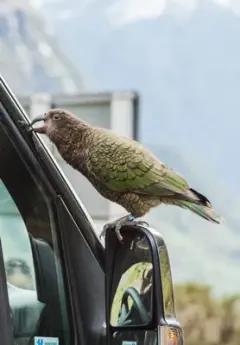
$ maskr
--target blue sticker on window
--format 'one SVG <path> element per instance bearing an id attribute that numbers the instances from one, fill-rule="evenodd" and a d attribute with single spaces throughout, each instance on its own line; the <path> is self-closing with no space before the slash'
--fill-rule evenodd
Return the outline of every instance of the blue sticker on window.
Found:
<path id="1" fill-rule="evenodd" d="M 122 345 L 137 345 L 137 342 L 133 341 L 122 341 Z"/>
<path id="2" fill-rule="evenodd" d="M 54 337 L 34 337 L 34 345 L 59 345 L 59 339 Z"/>

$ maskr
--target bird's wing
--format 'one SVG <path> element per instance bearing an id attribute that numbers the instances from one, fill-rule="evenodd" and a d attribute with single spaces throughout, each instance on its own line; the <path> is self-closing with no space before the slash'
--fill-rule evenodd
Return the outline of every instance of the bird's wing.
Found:
<path id="1" fill-rule="evenodd" d="M 137 193 L 164 196 L 169 196 L 177 194 L 183 194 L 189 187 L 187 183 L 183 177 L 168 167 L 151 154 L 151 153 L 138 143 L 134 141 L 117 137 L 111 136 L 99 142 L 95 149 L 91 153 L 88 160 L 88 166 L 90 171 L 94 174 L 96 179 L 103 185 L 110 190 L 118 192 L 133 191 Z"/>

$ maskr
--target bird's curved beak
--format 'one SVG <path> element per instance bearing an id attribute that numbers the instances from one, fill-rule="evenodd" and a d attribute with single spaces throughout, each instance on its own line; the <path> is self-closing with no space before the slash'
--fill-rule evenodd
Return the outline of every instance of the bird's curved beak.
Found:
<path id="1" fill-rule="evenodd" d="M 45 121 L 46 119 L 44 115 L 40 115 L 36 117 L 31 121 L 31 122 L 29 126 L 33 129 L 31 130 L 38 133 L 45 133 L 45 125 L 41 126 L 42 127 L 32 128 L 32 126 L 36 123 L 42 121 L 46 122 Z"/>

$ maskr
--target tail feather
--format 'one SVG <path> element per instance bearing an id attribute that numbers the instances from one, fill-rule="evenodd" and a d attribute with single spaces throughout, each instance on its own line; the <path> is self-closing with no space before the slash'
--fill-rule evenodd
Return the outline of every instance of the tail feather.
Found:
<path id="1" fill-rule="evenodd" d="M 202 204 L 205 206 L 210 207 L 212 207 L 211 202 L 202 194 L 195 190 L 191 188 L 189 190 L 196 196 L 201 203 Z"/>
<path id="2" fill-rule="evenodd" d="M 189 197 L 190 201 L 196 202 L 198 204 L 208 207 L 212 208 L 211 202 L 202 194 L 195 190 L 191 188 L 187 190 L 186 195 Z"/>
<path id="3" fill-rule="evenodd" d="M 189 202 L 187 201 L 180 201 L 179 204 L 179 206 L 183 208 L 188 209 L 203 218 L 209 221 L 220 224 L 223 222 L 223 217 L 222 217 L 215 212 L 213 208 L 206 206 Z"/>

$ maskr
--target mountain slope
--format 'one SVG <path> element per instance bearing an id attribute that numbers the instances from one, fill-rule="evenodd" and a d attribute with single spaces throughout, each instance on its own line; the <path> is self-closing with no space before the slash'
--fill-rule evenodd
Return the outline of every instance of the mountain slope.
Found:
<path id="1" fill-rule="evenodd" d="M 201 283 L 206 283 L 214 286 L 214 292 L 218 294 L 227 293 L 238 292 L 240 281 L 239 273 L 240 247 L 240 235 L 239 231 L 240 223 L 240 217 L 239 213 L 240 205 L 240 198 L 234 198 L 223 185 L 219 177 L 206 170 L 199 162 L 192 158 L 186 158 L 180 153 L 176 147 L 148 147 L 160 158 L 170 166 L 174 166 L 180 173 L 182 173 L 193 187 L 207 196 L 211 201 L 215 209 L 221 213 L 225 218 L 225 222 L 221 225 L 217 225 L 210 223 L 186 210 L 182 210 L 171 206 L 162 206 L 153 210 L 148 217 L 150 224 L 155 227 L 163 234 L 166 241 L 169 246 L 170 257 L 173 267 L 173 274 L 175 281 L 180 282 L 195 280 Z"/>
<path id="2" fill-rule="evenodd" d="M 80 72 L 74 68 L 59 47 L 55 39 L 47 32 L 46 27 L 34 9 L 29 6 L 18 8 L 19 2 L 13 3 L 9 1 L 5 1 L 4 3 L 0 3 L 0 48 L 1 52 L 0 61 L 0 65 L 1 73 L 14 92 L 20 95 L 39 92 L 60 93 L 71 93 L 83 89 L 83 81 L 80 77 Z"/>
<path id="3" fill-rule="evenodd" d="M 140 119 L 141 140 L 155 149 L 160 158 L 185 176 L 195 188 L 206 194 L 217 208 L 226 217 L 226 224 L 219 226 L 209 224 L 187 211 L 164 207 L 154 210 L 151 214 L 151 224 L 156 225 L 164 234 L 168 242 L 174 268 L 175 280 L 198 279 L 202 282 L 211 282 L 219 293 L 233 289 L 238 289 L 239 283 L 238 273 L 240 240 L 238 235 L 239 217 L 239 145 L 240 120 L 239 116 L 240 102 L 239 92 L 240 88 L 240 47 L 237 40 L 240 35 L 240 23 L 237 2 L 233 2 L 235 12 L 226 6 L 218 6 L 217 1 L 205 0 L 180 2 L 184 4 L 195 4 L 191 10 L 185 10 L 179 1 L 164 1 L 167 5 L 162 11 L 159 6 L 163 1 L 153 1 L 145 2 L 100 0 L 79 2 L 74 0 L 68 2 L 47 3 L 43 9 L 46 21 L 54 27 L 59 44 L 63 47 L 72 61 L 83 70 L 96 89 L 134 89 L 139 91 L 141 96 Z M 150 8 L 154 2 L 157 6 L 155 14 L 150 16 Z M 138 13 L 138 19 L 132 17 Z M 145 6 L 144 14 L 141 6 Z"/>

